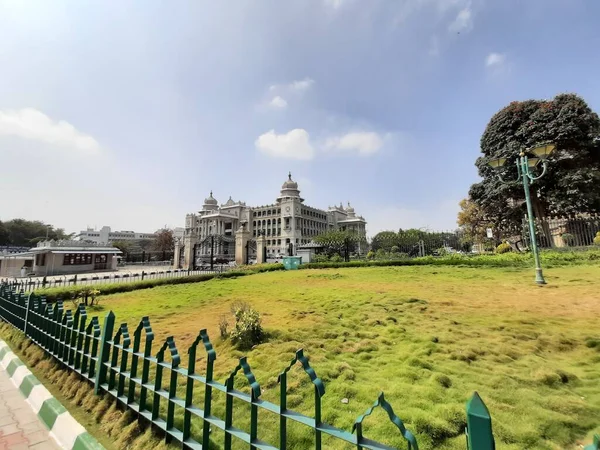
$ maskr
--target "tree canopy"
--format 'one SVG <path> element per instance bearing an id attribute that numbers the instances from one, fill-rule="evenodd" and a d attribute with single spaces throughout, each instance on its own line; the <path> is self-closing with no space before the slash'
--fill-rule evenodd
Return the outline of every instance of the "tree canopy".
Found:
<path id="1" fill-rule="evenodd" d="M 314 238 L 314 242 L 323 246 L 323 250 L 325 254 L 330 257 L 336 255 L 343 257 L 348 262 L 350 254 L 356 252 L 358 243 L 359 243 L 362 237 L 357 234 L 349 231 L 337 230 L 332 230 L 322 233 Z"/>
<path id="2" fill-rule="evenodd" d="M 152 248 L 157 251 L 161 251 L 165 252 L 169 251 L 173 251 L 174 247 L 174 241 L 173 230 L 166 228 L 158 230 L 155 234 L 155 238 L 152 244 Z"/>
<path id="3" fill-rule="evenodd" d="M 41 221 L 31 221 L 23 219 L 14 219 L 6 222 L 0 222 L 0 245 L 9 245 L 26 247 L 35 245 L 40 241 L 47 239 L 45 238 L 57 240 L 71 237 L 65 233 L 64 229 L 54 227 Z"/>
<path id="4" fill-rule="evenodd" d="M 556 143 L 556 151 L 549 157 L 549 169 L 546 175 L 531 186 L 532 202 L 536 217 L 563 216 L 600 211 L 600 118 L 589 107 L 583 99 L 573 94 L 561 94 L 550 100 L 530 100 L 511 103 L 492 117 L 481 138 L 481 156 L 476 160 L 476 165 L 483 180 L 471 186 L 469 196 L 483 211 L 487 220 L 496 228 L 511 232 L 518 232 L 525 209 L 523 188 L 517 177 L 516 160 L 520 152 L 541 143 L 550 141 Z M 494 170 L 488 166 L 488 162 L 497 158 L 508 158 L 503 174 L 504 183 L 499 180 Z"/>

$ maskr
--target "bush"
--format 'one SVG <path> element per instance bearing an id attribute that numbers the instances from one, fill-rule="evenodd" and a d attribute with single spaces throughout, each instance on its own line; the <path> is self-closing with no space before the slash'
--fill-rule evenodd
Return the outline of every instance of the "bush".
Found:
<path id="1" fill-rule="evenodd" d="M 438 249 L 437 248 L 436 252 L 438 256 L 447 256 L 449 254 L 448 250 L 444 247 L 442 247 Z"/>
<path id="2" fill-rule="evenodd" d="M 392 245 L 391 252 L 395 254 L 396 254 L 400 252 L 400 250 L 398 246 L 394 245 L 393 247 Z"/>
<path id="3" fill-rule="evenodd" d="M 321 263 L 319 262 L 327 262 L 329 261 L 329 257 L 327 255 L 323 254 L 314 255 L 313 262 Z"/>
<path id="4" fill-rule="evenodd" d="M 512 247 L 508 243 L 504 242 L 505 243 L 502 243 L 496 247 L 496 253 L 498 254 L 502 254 L 507 253 L 512 251 Z"/>
<path id="5" fill-rule="evenodd" d="M 594 243 L 594 245 L 600 246 L 600 231 L 598 231 L 593 241 Z"/>
<path id="6" fill-rule="evenodd" d="M 239 350 L 247 350 L 262 342 L 265 336 L 262 326 L 260 314 L 247 303 L 240 302 L 232 305 L 232 311 L 235 318 L 235 323 L 234 328 L 230 334 L 231 341 Z"/>
<path id="7" fill-rule="evenodd" d="M 573 234 L 569 233 L 563 233 L 561 237 L 566 246 L 574 246 L 576 243 L 575 237 Z"/>
<path id="8" fill-rule="evenodd" d="M 330 258 L 330 261 L 335 263 L 339 262 L 343 262 L 345 260 L 338 254 L 334 255 Z"/>
<path id="9" fill-rule="evenodd" d="M 375 252 L 373 252 L 372 250 L 368 252 L 366 257 L 367 257 L 368 260 L 373 260 L 375 257 Z"/>

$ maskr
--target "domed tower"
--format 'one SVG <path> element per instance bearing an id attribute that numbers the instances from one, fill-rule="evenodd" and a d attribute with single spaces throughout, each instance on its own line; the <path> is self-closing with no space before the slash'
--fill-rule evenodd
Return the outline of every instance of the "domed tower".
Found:
<path id="1" fill-rule="evenodd" d="M 286 199 L 300 199 L 301 203 L 305 199 L 300 198 L 300 191 L 298 188 L 298 183 L 292 180 L 291 171 L 288 175 L 288 179 L 283 184 L 280 192 L 280 196 L 277 198 L 277 202 L 281 203 L 282 200 Z"/>
<path id="2" fill-rule="evenodd" d="M 218 209 L 218 201 L 213 197 L 213 193 L 211 190 L 209 197 L 204 200 L 203 210 L 206 211 L 213 211 L 217 209 Z"/>
<path id="3" fill-rule="evenodd" d="M 292 178 L 291 173 L 288 173 L 288 179 L 283 184 L 277 202 L 281 216 L 281 246 L 286 249 L 284 253 L 295 254 L 295 250 L 302 237 L 300 224 L 303 198 L 300 197 L 300 191 L 297 184 Z"/>
<path id="4" fill-rule="evenodd" d="M 347 217 L 350 218 L 354 218 L 356 217 L 355 210 L 350 204 L 348 201 L 348 208 L 346 208 Z"/>

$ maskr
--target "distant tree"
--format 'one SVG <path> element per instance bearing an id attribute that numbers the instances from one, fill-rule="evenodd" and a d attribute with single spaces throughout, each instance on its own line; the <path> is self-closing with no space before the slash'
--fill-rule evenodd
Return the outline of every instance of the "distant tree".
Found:
<path id="1" fill-rule="evenodd" d="M 474 242 L 481 242 L 487 237 L 487 228 L 491 227 L 491 222 L 486 216 L 485 211 L 475 202 L 468 198 L 464 198 L 459 204 L 461 209 L 458 214 L 457 222 L 460 228 L 464 231 L 467 238 Z"/>
<path id="2" fill-rule="evenodd" d="M 167 252 L 173 251 L 174 247 L 174 241 L 173 230 L 166 228 L 158 230 L 155 234 L 156 236 L 152 244 L 153 249 L 158 251 Z"/>
<path id="3" fill-rule="evenodd" d="M 10 240 L 10 237 L 9 232 L 5 225 L 1 220 L 0 222 L 0 245 L 8 245 Z"/>
<path id="4" fill-rule="evenodd" d="M 376 234 L 372 239 L 371 243 L 371 247 L 372 251 L 376 252 L 380 249 L 387 251 L 391 251 L 391 248 L 398 245 L 398 236 L 396 232 L 392 231 L 383 231 Z"/>
<path id="5" fill-rule="evenodd" d="M 355 233 L 349 231 L 333 230 L 321 234 L 315 237 L 314 241 L 317 243 L 322 245 L 324 249 L 324 253 L 330 258 L 336 255 L 341 256 L 345 261 L 349 261 L 350 254 L 356 252 L 357 246 L 361 239 L 361 237 Z"/>
<path id="6" fill-rule="evenodd" d="M 581 98 L 573 94 L 561 94 L 550 100 L 529 100 L 521 102 L 513 102 L 492 117 L 481 139 L 481 156 L 476 160 L 476 165 L 483 180 L 470 187 L 469 197 L 480 206 L 494 226 L 509 235 L 519 232 L 525 211 L 524 193 L 521 183 L 517 181 L 517 172 L 515 161 L 521 151 L 547 141 L 553 141 L 558 149 L 549 157 L 549 172 L 531 187 L 533 209 L 536 217 L 563 216 L 600 211 L 600 119 Z M 488 162 L 497 158 L 507 158 L 504 174 L 505 183 L 499 180 L 494 170 L 488 166 Z"/>
<path id="7" fill-rule="evenodd" d="M 54 228 L 53 226 L 40 221 L 30 221 L 23 219 L 14 219 L 4 223 L 4 228 L 8 236 L 8 244 L 19 246 L 32 246 L 37 244 L 37 242 L 48 239 L 52 239 L 56 240 L 65 239 L 71 236 L 66 234 L 63 228 Z"/>
<path id="8" fill-rule="evenodd" d="M 132 247 L 131 243 L 130 243 L 126 241 L 115 241 L 111 243 L 112 246 L 119 249 L 123 254 L 126 254 L 131 252 Z"/>

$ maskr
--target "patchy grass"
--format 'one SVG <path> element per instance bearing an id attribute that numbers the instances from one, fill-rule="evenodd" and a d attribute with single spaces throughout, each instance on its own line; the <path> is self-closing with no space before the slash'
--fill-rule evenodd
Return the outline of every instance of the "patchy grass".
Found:
<path id="1" fill-rule="evenodd" d="M 325 381 L 327 390 L 323 400 L 323 420 L 350 431 L 355 418 L 366 410 L 382 390 L 408 428 L 416 432 L 421 449 L 465 449 L 465 401 L 477 390 L 491 411 L 498 450 L 573 449 L 600 425 L 600 332 L 595 324 L 600 310 L 600 265 L 556 267 L 547 272 L 548 286 L 535 286 L 532 269 L 512 268 L 430 266 L 350 268 L 263 273 L 248 277 L 209 280 L 203 283 L 161 287 L 103 297 L 98 312 L 101 319 L 110 309 L 116 313 L 117 323 L 128 322 L 131 333 L 143 315 L 149 315 L 156 338 L 154 353 L 166 335 L 174 335 L 185 367 L 188 347 L 202 328 L 207 328 L 218 353 L 214 377 L 222 383 L 243 354 L 218 338 L 220 316 L 228 314 L 232 303 L 243 300 L 262 313 L 263 323 L 271 339 L 248 352 L 248 360 L 264 391 L 261 398 L 278 403 L 277 376 L 290 361 L 296 349 L 303 347 L 318 375 Z M 311 414 L 313 395 L 308 378 L 295 368 L 289 381 L 288 407 Z M 381 410 L 365 421 L 364 431 L 368 437 L 406 448 Z M 259 437 L 276 445 L 278 433 L 276 417 L 260 411 Z M 290 448 L 301 450 L 314 445 L 312 436 L 299 425 L 290 425 Z M 249 430 L 249 411 L 237 402 L 233 425 Z M 326 438 L 324 449 L 348 448 Z M 212 412 L 218 416 L 224 412 L 218 400 Z M 217 446 L 221 439 L 217 432 L 214 437 Z M 195 434 L 201 425 L 192 423 Z M 202 353 L 197 367 L 203 368 Z"/>

